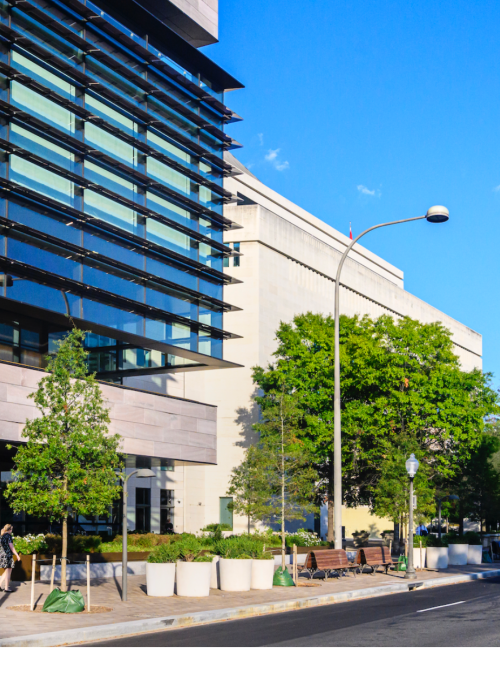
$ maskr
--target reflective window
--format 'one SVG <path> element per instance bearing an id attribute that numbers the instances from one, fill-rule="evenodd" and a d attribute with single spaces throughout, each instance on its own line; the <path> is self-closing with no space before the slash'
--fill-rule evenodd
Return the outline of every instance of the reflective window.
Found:
<path id="1" fill-rule="evenodd" d="M 199 337 L 199 352 L 216 358 L 222 359 L 222 339 L 215 338 L 208 333 L 200 330 Z"/>
<path id="2" fill-rule="evenodd" d="M 131 145 L 89 122 L 85 122 L 85 141 L 95 148 L 103 151 L 110 156 L 134 168 L 137 164 L 137 150 Z"/>
<path id="3" fill-rule="evenodd" d="M 197 221 L 191 217 L 191 213 L 187 210 L 166 199 L 162 198 L 151 192 L 147 192 L 146 196 L 149 208 L 158 212 L 164 216 L 184 226 L 197 230 Z"/>
<path id="4" fill-rule="evenodd" d="M 201 305 L 199 307 L 199 322 L 217 328 L 222 329 L 222 312 L 220 311 L 205 307 Z"/>
<path id="5" fill-rule="evenodd" d="M 211 222 L 211 221 L 204 218 L 199 218 L 199 232 L 217 242 L 222 243 L 223 241 L 223 229 L 218 225 Z"/>
<path id="6" fill-rule="evenodd" d="M 76 90 L 74 86 L 64 80 L 63 78 L 56 75 L 15 50 L 11 50 L 11 65 L 18 70 L 28 75 L 37 81 L 71 100 L 75 99 Z"/>
<path id="7" fill-rule="evenodd" d="M 144 288 L 138 282 L 127 280 L 117 275 L 116 271 L 106 267 L 95 261 L 92 266 L 83 265 L 83 281 L 87 284 L 139 302 L 144 302 Z"/>
<path id="8" fill-rule="evenodd" d="M 198 278 L 196 275 L 183 271 L 151 257 L 148 257 L 146 261 L 146 267 L 148 272 L 155 275 L 163 278 L 168 281 L 172 281 L 178 284 L 196 291 L 198 288 Z"/>
<path id="9" fill-rule="evenodd" d="M 83 243 L 85 248 L 95 251 L 101 254 L 139 269 L 143 269 L 144 265 L 144 256 L 140 253 L 133 250 L 133 244 L 128 244 L 124 243 L 123 246 L 118 243 L 111 240 L 112 236 L 103 232 L 100 237 L 96 235 L 84 232 Z"/>
<path id="10" fill-rule="evenodd" d="M 10 155 L 9 179 L 19 184 L 70 206 L 74 206 L 74 187 L 73 182 L 15 155 Z"/>
<path id="11" fill-rule="evenodd" d="M 207 280 L 200 277 L 199 282 L 199 288 L 200 292 L 213 298 L 219 300 L 223 300 L 223 284 L 214 281 L 212 282 Z"/>
<path id="12" fill-rule="evenodd" d="M 63 108 L 16 81 L 11 81 L 11 102 L 12 104 L 57 128 L 71 134 L 75 133 L 75 115 Z"/>
<path id="13" fill-rule="evenodd" d="M 70 224 L 65 223 L 55 219 L 48 215 L 34 210 L 25 205 L 16 203 L 11 200 L 8 207 L 8 218 L 12 220 L 31 227 L 48 234 L 77 245 L 81 245 L 81 231 Z"/>
<path id="14" fill-rule="evenodd" d="M 20 261 L 38 268 L 44 270 L 72 279 L 79 280 L 81 275 L 80 264 L 71 259 L 64 257 L 64 254 L 58 255 L 47 250 L 43 250 L 30 244 L 15 240 L 11 236 L 8 240 L 7 252 L 9 258 Z M 18 281 L 14 281 L 14 287 L 17 282 Z"/>
<path id="15" fill-rule="evenodd" d="M 168 166 L 151 157 L 147 158 L 147 172 L 149 176 L 153 177 L 163 183 L 167 184 L 175 190 L 185 194 L 189 197 L 193 193 L 192 188 L 192 183 L 190 179 Z"/>
<path id="16" fill-rule="evenodd" d="M 133 210 L 91 190 L 85 188 L 84 193 L 84 208 L 85 212 L 102 220 L 135 234 L 142 234 L 143 228 L 137 222 L 137 213 Z"/>
<path id="17" fill-rule="evenodd" d="M 75 172 L 75 155 L 69 151 L 18 125 L 11 123 L 9 137 L 9 141 L 29 151 L 46 160 L 54 163 L 71 172 Z"/>
<path id="18" fill-rule="evenodd" d="M 82 300 L 83 306 L 83 318 L 92 322 L 106 326 L 129 333 L 143 335 L 144 320 L 141 316 L 85 298 Z"/>
<path id="19" fill-rule="evenodd" d="M 119 112 L 114 108 L 105 104 L 101 101 L 86 93 L 85 100 L 85 107 L 100 117 L 133 136 L 138 132 L 138 124 L 122 113 Z"/>
<path id="20" fill-rule="evenodd" d="M 147 135 L 147 140 L 149 144 L 168 155 L 172 157 L 176 160 L 181 161 L 189 165 L 193 165 L 193 159 L 190 154 L 180 149 L 170 142 L 148 130 Z"/>
<path id="21" fill-rule="evenodd" d="M 221 251 L 216 250 L 209 245 L 203 243 L 199 243 L 199 261 L 209 266 L 218 271 L 222 271 L 223 260 L 223 256 Z"/>
<path id="22" fill-rule="evenodd" d="M 197 305 L 192 303 L 189 299 L 183 299 L 164 292 L 160 288 L 148 287 L 146 290 L 146 303 L 159 309 L 193 320 L 197 320 Z"/>
<path id="23" fill-rule="evenodd" d="M 138 201 L 138 196 L 137 185 L 106 169 L 87 160 L 84 161 L 84 177 L 118 194 L 123 197 L 136 202 Z"/>
<path id="24" fill-rule="evenodd" d="M 147 239 L 193 259 L 197 259 L 196 243 L 191 240 L 190 237 L 149 217 L 146 221 L 147 235 Z"/>
<path id="25" fill-rule="evenodd" d="M 212 210 L 218 213 L 222 213 L 222 208 L 221 197 L 217 194 L 213 192 L 207 187 L 199 185 L 199 197 L 200 203 L 207 206 Z"/>
<path id="26" fill-rule="evenodd" d="M 146 336 L 150 338 L 188 350 L 197 352 L 197 334 L 187 326 L 177 323 L 169 323 L 158 320 L 146 319 Z"/>
<path id="27" fill-rule="evenodd" d="M 66 314 L 66 306 L 63 295 L 60 291 L 41 284 L 26 280 L 16 280 L 13 286 L 7 288 L 7 298 L 46 309 L 62 314 Z M 66 298 L 68 299 L 72 316 L 80 317 L 79 306 L 80 298 L 67 293 Z"/>
<path id="28" fill-rule="evenodd" d="M 91 57 L 87 55 L 86 60 L 86 73 L 96 79 L 97 82 L 101 82 L 122 97 L 126 98 L 132 104 L 143 108 L 145 99 L 145 93 L 117 73 L 108 68 Z"/>

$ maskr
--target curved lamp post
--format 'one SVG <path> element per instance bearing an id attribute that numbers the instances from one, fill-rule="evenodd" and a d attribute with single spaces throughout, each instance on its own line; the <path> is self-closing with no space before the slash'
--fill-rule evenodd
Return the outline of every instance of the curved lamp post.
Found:
<path id="1" fill-rule="evenodd" d="M 335 322 L 335 345 L 334 368 L 334 459 L 333 463 L 334 473 L 334 537 L 336 549 L 342 549 L 342 469 L 341 446 L 341 413 L 340 402 L 341 398 L 340 383 L 339 331 L 339 303 L 340 277 L 343 265 L 349 253 L 353 247 L 365 234 L 376 229 L 386 226 L 424 219 L 434 223 L 446 222 L 449 218 L 449 212 L 447 208 L 437 205 L 430 208 L 425 215 L 376 225 L 365 230 L 352 241 L 341 257 L 335 280 L 335 304 L 334 308 Z"/>
<path id="2" fill-rule="evenodd" d="M 405 579 L 415 579 L 416 577 L 413 560 L 413 479 L 418 471 L 419 463 L 414 454 L 412 453 L 405 464 L 410 480 L 409 509 L 408 536 L 408 563 L 405 575 Z"/>
<path id="3" fill-rule="evenodd" d="M 123 472 L 116 472 L 117 476 L 123 481 L 123 500 L 122 535 L 122 601 L 127 601 L 127 572 L 128 550 L 127 515 L 127 501 L 128 493 L 127 489 L 128 481 L 131 477 L 135 475 L 139 478 L 151 478 L 157 476 L 149 469 L 140 469 L 134 471 L 127 475 Z"/>

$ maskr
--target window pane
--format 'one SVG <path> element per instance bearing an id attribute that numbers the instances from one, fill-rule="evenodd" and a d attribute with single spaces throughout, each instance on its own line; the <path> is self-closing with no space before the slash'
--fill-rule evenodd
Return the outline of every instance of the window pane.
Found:
<path id="1" fill-rule="evenodd" d="M 65 169 L 73 172 L 75 164 L 75 157 L 73 153 L 11 122 L 9 141 L 39 156 L 60 166 Z"/>
<path id="2" fill-rule="evenodd" d="M 43 270 L 76 280 L 80 280 L 81 272 L 81 265 L 73 260 L 55 254 L 47 250 L 43 250 L 32 245 L 18 241 L 11 237 L 8 240 L 8 257 L 15 260 L 29 264 Z M 13 287 L 17 284 L 16 280 Z"/>
<path id="3" fill-rule="evenodd" d="M 132 281 L 129 281 L 114 274 L 110 271 L 106 271 L 103 266 L 96 262 L 95 264 L 96 268 L 84 265 L 83 270 L 83 281 L 87 284 L 139 302 L 144 302 L 144 287 Z"/>
<path id="4" fill-rule="evenodd" d="M 55 236 L 61 239 L 77 245 L 81 244 L 81 231 L 74 227 L 42 213 L 31 209 L 24 205 L 9 201 L 8 212 L 9 219 L 13 220 L 36 229 L 44 233 Z"/>
<path id="5" fill-rule="evenodd" d="M 84 232 L 83 239 L 85 248 L 96 252 L 139 269 L 143 269 L 144 263 L 144 256 L 137 252 L 133 252 L 134 244 L 125 242 L 122 246 L 121 244 L 110 240 L 112 236 L 102 232 L 101 236 Z"/>
<path id="6" fill-rule="evenodd" d="M 138 226 L 137 221 L 137 215 L 135 211 L 106 197 L 96 193 L 88 189 L 84 189 L 84 206 L 85 212 L 104 221 L 108 222 L 127 231 L 137 234 L 141 234 L 143 230 L 142 226 Z"/>
<path id="7" fill-rule="evenodd" d="M 147 135 L 148 143 L 157 148 L 168 155 L 173 157 L 177 160 L 183 161 L 187 164 L 191 165 L 193 161 L 192 157 L 186 152 L 178 148 L 173 144 L 169 142 L 148 130 Z"/>
<path id="8" fill-rule="evenodd" d="M 191 241 L 190 237 L 149 217 L 146 221 L 147 229 L 147 238 L 155 243 L 162 245 L 174 251 L 193 259 L 197 259 L 197 251 L 194 242 Z"/>
<path id="9" fill-rule="evenodd" d="M 197 335 L 195 331 L 191 331 L 189 327 L 182 324 L 174 323 L 171 324 L 163 321 L 146 319 L 146 337 L 177 346 L 186 350 L 197 351 Z"/>
<path id="10" fill-rule="evenodd" d="M 51 125 L 71 134 L 75 133 L 75 115 L 28 88 L 15 81 L 11 81 L 11 102 L 16 106 L 32 114 L 37 118 L 43 120 Z"/>
<path id="11" fill-rule="evenodd" d="M 181 270 L 167 264 L 151 257 L 148 257 L 146 261 L 146 267 L 148 272 L 155 275 L 171 281 L 196 291 L 198 288 L 198 277 L 195 275 Z"/>
<path id="12" fill-rule="evenodd" d="M 141 335 L 143 334 L 143 318 L 130 312 L 122 310 L 91 300 L 83 298 L 83 318 L 98 324 L 126 332 Z"/>
<path id="13" fill-rule="evenodd" d="M 86 160 L 84 164 L 84 176 L 88 179 L 130 200 L 137 202 L 138 198 L 137 186 L 133 183 L 112 172 Z"/>
<path id="14" fill-rule="evenodd" d="M 86 93 L 85 100 L 85 107 L 93 112 L 100 117 L 106 120 L 129 134 L 134 135 L 138 129 L 138 125 L 132 120 L 112 107 L 105 104 L 99 100 Z"/>
<path id="15" fill-rule="evenodd" d="M 149 208 L 158 212 L 164 216 L 184 226 L 197 230 L 197 220 L 191 218 L 191 213 L 187 210 L 148 191 L 146 195 Z"/>
<path id="16" fill-rule="evenodd" d="M 151 157 L 147 159 L 147 171 L 149 175 L 170 186 L 175 190 L 179 191 L 189 196 L 191 195 L 191 181 L 185 176 L 168 166 Z"/>
<path id="17" fill-rule="evenodd" d="M 189 319 L 196 320 L 197 318 L 197 305 L 191 303 L 191 301 L 186 299 L 181 299 L 157 289 L 148 287 L 146 290 L 146 303 L 157 308 Z"/>
<path id="18" fill-rule="evenodd" d="M 50 71 L 42 67 L 33 61 L 13 49 L 11 52 L 11 65 L 18 70 L 25 73 L 39 82 L 71 99 L 75 98 L 75 87 Z"/>
<path id="19" fill-rule="evenodd" d="M 101 150 L 116 159 L 134 167 L 137 162 L 137 156 L 136 149 L 132 146 L 114 136 L 89 122 L 85 122 L 85 142 Z"/>
<path id="20" fill-rule="evenodd" d="M 61 291 L 27 280 L 16 280 L 13 286 L 7 288 L 7 298 L 46 309 L 63 314 L 67 312 L 63 296 Z M 69 302 L 71 316 L 80 317 L 79 304 L 79 298 L 68 293 L 66 295 Z"/>
<path id="21" fill-rule="evenodd" d="M 19 184 L 70 206 L 74 206 L 74 186 L 72 182 L 54 173 L 17 156 L 13 155 L 10 158 L 10 167 L 9 178 L 13 181 Z"/>
<path id="22" fill-rule="evenodd" d="M 209 245 L 204 243 L 199 243 L 199 261 L 217 270 L 218 271 L 222 271 L 223 261 L 223 255 L 221 251 L 217 251 Z"/>

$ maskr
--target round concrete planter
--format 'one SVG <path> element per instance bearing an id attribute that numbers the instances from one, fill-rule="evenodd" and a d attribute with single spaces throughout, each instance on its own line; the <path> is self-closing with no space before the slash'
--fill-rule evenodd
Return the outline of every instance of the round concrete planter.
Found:
<path id="1" fill-rule="evenodd" d="M 147 595 L 154 597 L 168 597 L 173 596 L 174 592 L 175 573 L 176 567 L 175 563 L 146 563 L 146 571 Z"/>
<path id="2" fill-rule="evenodd" d="M 217 554 L 213 559 L 212 563 L 211 576 L 210 589 L 220 589 L 220 585 L 219 562 L 220 558 Z"/>
<path id="3" fill-rule="evenodd" d="M 450 544 L 448 548 L 449 565 L 459 566 L 466 565 L 468 558 L 468 544 Z"/>
<path id="4" fill-rule="evenodd" d="M 448 566 L 448 548 L 444 547 L 426 547 L 426 556 L 427 568 L 434 569 L 446 569 Z"/>
<path id="5" fill-rule="evenodd" d="M 420 547 L 414 547 L 413 550 L 413 557 L 414 567 L 417 568 L 424 568 L 426 565 L 426 548 L 422 548 L 422 550 L 420 551 Z M 421 551 L 422 553 L 422 565 L 420 562 L 420 553 Z"/>
<path id="6" fill-rule="evenodd" d="M 179 561 L 177 564 L 177 580 L 176 595 L 183 597 L 204 597 L 209 596 L 212 568 L 211 562 L 185 562 Z"/>
<path id="7" fill-rule="evenodd" d="M 236 592 L 249 591 L 251 586 L 253 559 L 227 559 L 221 558 L 219 562 L 220 576 L 220 589 L 223 591 Z"/>
<path id="8" fill-rule="evenodd" d="M 482 563 L 482 555 L 483 545 L 468 545 L 468 551 L 467 564 L 472 564 L 477 565 Z"/>
<path id="9" fill-rule="evenodd" d="M 252 562 L 251 585 L 251 589 L 264 590 L 272 589 L 273 585 L 274 569 L 275 569 L 274 560 L 262 560 L 254 559 Z"/>

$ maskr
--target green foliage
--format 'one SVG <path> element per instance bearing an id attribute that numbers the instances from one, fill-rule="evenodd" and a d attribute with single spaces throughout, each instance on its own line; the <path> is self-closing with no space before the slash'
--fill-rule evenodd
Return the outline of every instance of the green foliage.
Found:
<path id="1" fill-rule="evenodd" d="M 482 545 L 482 542 L 481 537 L 477 532 L 469 531 L 470 532 L 465 532 L 463 538 L 464 536 L 465 542 L 469 545 Z"/>
<path id="2" fill-rule="evenodd" d="M 102 552 L 102 540 L 101 536 L 95 535 L 70 535 L 68 538 L 68 554 L 95 553 Z M 47 545 L 47 553 L 59 555 L 62 553 L 62 535 L 48 534 L 45 537 L 45 541 Z"/>
<path id="3" fill-rule="evenodd" d="M 464 538 L 466 537 L 455 534 L 450 533 L 448 534 L 443 534 L 441 540 L 443 547 L 445 547 L 454 544 L 466 544 L 469 542 Z"/>
<path id="4" fill-rule="evenodd" d="M 222 524 L 213 523 L 206 526 L 202 531 L 210 533 L 209 539 L 210 541 L 215 540 L 220 540 L 222 537 L 222 531 L 231 531 L 231 527 L 227 524 L 222 523 Z"/>
<path id="5" fill-rule="evenodd" d="M 274 557 L 272 553 L 266 550 L 267 551 L 264 551 L 252 553 L 252 557 L 253 559 L 264 560 L 270 560 L 274 559 Z"/>
<path id="6" fill-rule="evenodd" d="M 459 473 L 480 442 L 484 416 L 498 412 L 497 396 L 490 386 L 490 375 L 477 370 L 462 372 L 451 339 L 451 332 L 438 323 L 423 324 L 408 317 L 396 320 L 387 315 L 376 319 L 340 316 L 340 357 L 342 381 L 342 449 L 344 500 L 348 505 L 372 503 L 388 450 L 394 450 L 394 436 L 404 434 L 417 443 L 421 454 L 420 460 L 431 488 L 436 478 L 447 481 Z M 295 317 L 293 323 L 281 323 L 277 334 L 278 346 L 274 365 L 254 370 L 254 380 L 265 394 L 284 385 L 296 395 L 301 413 L 299 427 L 302 444 L 315 464 L 321 482 L 316 489 L 319 502 L 333 494 L 333 408 L 332 397 L 334 390 L 334 319 L 316 314 L 308 313 Z"/>
<path id="7" fill-rule="evenodd" d="M 237 467 L 233 468 L 229 482 L 228 495 L 233 498 L 232 504 L 234 512 L 247 517 L 248 527 L 248 533 L 250 533 L 251 520 L 264 518 L 268 512 L 269 486 L 266 474 L 267 462 L 267 456 L 260 446 L 250 446 L 246 452 L 244 460 Z"/>
<path id="8" fill-rule="evenodd" d="M 426 548 L 430 543 L 429 541 L 433 542 L 432 541 L 431 535 L 422 536 L 414 534 L 413 538 L 413 542 L 414 548 L 419 548 L 420 546 L 420 541 L 422 544 L 422 548 Z"/>
<path id="9" fill-rule="evenodd" d="M 62 555 L 67 556 L 67 522 L 70 511 L 79 515 L 107 515 L 111 502 L 121 494 L 114 471 L 122 466 L 123 460 L 118 451 L 120 436 L 108 434 L 109 413 L 95 376 L 87 374 L 87 354 L 83 346 L 85 331 L 73 328 L 59 344 L 57 354 L 47 357 L 47 375 L 40 380 L 36 392 L 30 395 L 41 414 L 32 420 L 27 420 L 22 433 L 27 443 L 18 446 L 14 459 L 13 481 L 9 483 L 4 495 L 14 511 L 61 520 L 63 537 Z M 62 589 L 66 589 L 65 561 L 63 562 Z"/>
<path id="10" fill-rule="evenodd" d="M 317 546 L 322 544 L 321 539 L 314 533 L 308 531 L 304 529 L 298 529 L 295 534 L 287 534 L 286 539 L 286 544 L 289 548 L 294 545 L 302 547 L 311 546 Z"/>
<path id="11" fill-rule="evenodd" d="M 448 543 L 445 538 L 445 535 L 443 535 L 441 541 L 436 534 L 430 534 L 426 537 L 427 541 L 427 547 L 447 547 Z"/>
<path id="12" fill-rule="evenodd" d="M 427 461 L 416 439 L 403 434 L 394 436 L 393 440 L 387 446 L 385 457 L 380 466 L 380 473 L 377 484 L 372 490 L 373 496 L 373 513 L 380 517 L 387 517 L 398 523 L 401 515 L 407 516 L 409 511 L 409 499 L 410 483 L 405 463 L 412 452 L 421 464 L 413 483 L 413 491 L 417 498 L 417 507 L 416 514 L 420 517 L 432 517 L 435 510 L 435 493 L 430 484 L 432 473 L 431 467 Z"/>
<path id="13" fill-rule="evenodd" d="M 180 542 L 170 542 L 166 543 L 163 543 L 156 546 L 148 557 L 147 562 L 152 563 L 172 563 L 178 561 L 180 554 Z"/>
<path id="14" fill-rule="evenodd" d="M 195 561 L 200 555 L 204 548 L 201 542 L 195 536 L 191 535 L 186 535 L 176 544 L 179 546 L 180 554 L 182 561 L 190 562 Z"/>
<path id="15" fill-rule="evenodd" d="M 193 561 L 196 562 L 212 562 L 213 560 L 214 555 L 212 554 L 204 554 L 196 557 Z"/>
<path id="16" fill-rule="evenodd" d="M 30 534 L 23 537 L 13 537 L 13 543 L 15 548 L 18 553 L 26 555 L 37 554 L 43 554 L 48 552 L 48 547 L 44 534 L 32 535 Z"/>

